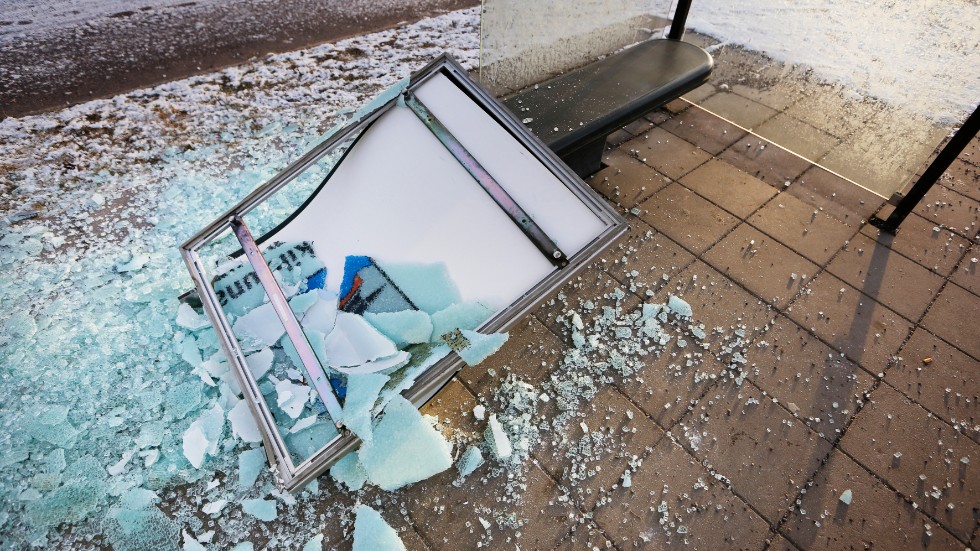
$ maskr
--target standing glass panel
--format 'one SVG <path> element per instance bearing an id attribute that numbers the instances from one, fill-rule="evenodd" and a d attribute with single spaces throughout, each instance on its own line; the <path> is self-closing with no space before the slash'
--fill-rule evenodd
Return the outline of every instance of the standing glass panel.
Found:
<path id="1" fill-rule="evenodd" d="M 581 0 L 573 2 L 557 0 L 484 0 L 481 19 L 481 82 L 499 96 L 529 86 L 613 52 L 625 46 L 648 38 L 655 32 L 659 35 L 670 12 L 670 2 L 666 0 Z"/>
<path id="2" fill-rule="evenodd" d="M 730 0 L 696 0 L 692 7 L 686 39 L 708 48 L 717 63 L 711 82 L 685 98 L 851 180 L 885 198 L 902 189 L 930 157 L 937 146 L 973 109 L 980 97 L 980 48 L 976 47 L 980 29 L 980 4 L 970 0 L 951 0 L 839 2 L 828 0 L 777 0 L 769 2 L 734 2 Z"/>

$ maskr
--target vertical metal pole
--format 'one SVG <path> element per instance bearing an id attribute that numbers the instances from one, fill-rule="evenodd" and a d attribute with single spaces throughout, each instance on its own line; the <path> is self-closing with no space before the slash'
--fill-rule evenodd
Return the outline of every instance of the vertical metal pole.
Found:
<path id="1" fill-rule="evenodd" d="M 690 9 L 692 0 L 679 0 L 672 19 L 668 38 L 674 40 L 681 40 L 685 32 L 686 23 Z"/>
<path id="2" fill-rule="evenodd" d="M 969 143 L 972 138 L 980 132 L 980 107 L 979 105 L 958 130 L 925 171 L 906 196 L 902 198 L 889 217 L 885 221 L 875 216 L 868 222 L 882 231 L 895 234 L 900 225 Z"/>

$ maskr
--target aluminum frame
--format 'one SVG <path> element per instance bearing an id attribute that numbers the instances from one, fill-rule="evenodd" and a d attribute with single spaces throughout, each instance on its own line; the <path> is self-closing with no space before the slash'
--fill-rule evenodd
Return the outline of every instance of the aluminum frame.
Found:
<path id="1" fill-rule="evenodd" d="M 399 100 L 394 98 L 373 111 L 363 115 L 316 146 L 267 182 L 258 187 L 225 213 L 181 245 L 180 252 L 193 280 L 203 307 L 214 328 L 261 433 L 265 451 L 279 487 L 291 492 L 301 489 L 359 444 L 357 437 L 345 429 L 334 439 L 297 466 L 292 459 L 283 437 L 277 429 L 272 413 L 246 363 L 244 355 L 220 304 L 199 254 L 201 248 L 236 226 L 246 214 L 287 185 L 305 170 L 365 130 Z M 585 184 L 581 179 L 489 93 L 469 78 L 466 71 L 447 54 L 443 54 L 412 75 L 405 92 L 410 95 L 436 73 L 445 75 L 526 148 L 605 224 L 605 228 L 591 243 L 569 258 L 565 267 L 558 267 L 526 293 L 481 326 L 481 331 L 492 332 L 508 330 L 627 231 L 628 225 L 624 218 Z M 464 365 L 455 353 L 450 353 L 417 378 L 414 385 L 401 394 L 419 408 L 426 402 Z"/>

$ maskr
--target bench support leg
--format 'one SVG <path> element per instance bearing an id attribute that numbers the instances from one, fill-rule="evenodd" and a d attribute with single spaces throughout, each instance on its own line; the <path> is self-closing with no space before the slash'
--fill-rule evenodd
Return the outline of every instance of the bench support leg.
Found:
<path id="1" fill-rule="evenodd" d="M 583 179 L 599 171 L 602 167 L 602 157 L 605 150 L 606 142 L 605 136 L 588 143 L 569 153 L 561 155 L 562 160 L 578 175 Z"/>

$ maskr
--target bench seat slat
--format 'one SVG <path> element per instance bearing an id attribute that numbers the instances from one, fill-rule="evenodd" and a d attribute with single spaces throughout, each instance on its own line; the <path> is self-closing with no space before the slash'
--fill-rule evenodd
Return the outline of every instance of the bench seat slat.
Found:
<path id="1" fill-rule="evenodd" d="M 572 153 L 584 145 L 604 137 L 619 128 L 706 82 L 713 68 L 713 59 L 703 49 L 685 42 L 667 39 L 657 39 L 644 42 L 599 61 L 569 72 L 534 88 L 528 88 L 505 99 L 503 103 L 522 120 L 531 118 L 527 125 L 533 133 L 560 156 Z"/>

